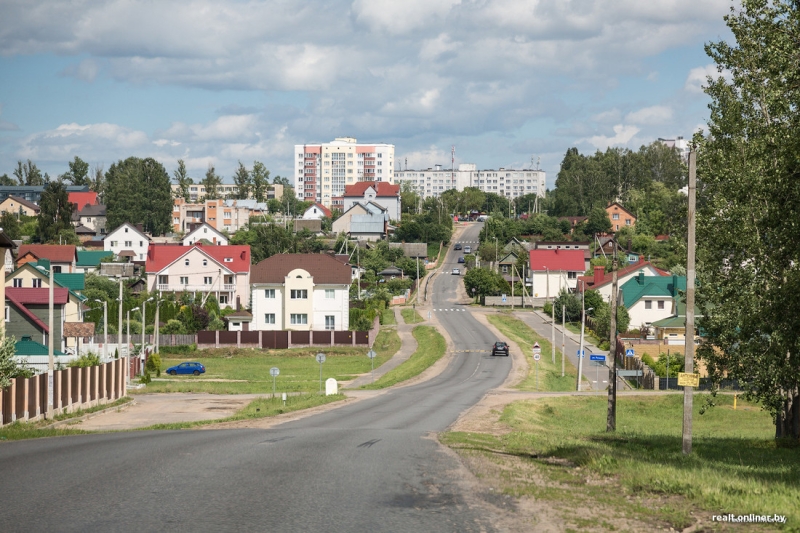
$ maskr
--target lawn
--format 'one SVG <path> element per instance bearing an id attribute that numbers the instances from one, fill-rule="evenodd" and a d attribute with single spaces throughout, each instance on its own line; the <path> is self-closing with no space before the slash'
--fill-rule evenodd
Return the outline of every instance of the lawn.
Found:
<path id="1" fill-rule="evenodd" d="M 558 347 L 559 337 L 557 333 L 556 340 L 557 345 L 556 354 L 556 363 L 552 364 L 552 354 L 550 341 L 534 332 L 531 328 L 518 319 L 510 315 L 501 313 L 487 315 L 488 320 L 506 336 L 518 344 L 523 351 L 530 367 L 529 373 L 525 380 L 516 387 L 521 390 L 560 391 L 570 391 L 575 390 L 577 371 L 569 360 L 565 360 L 565 376 L 561 377 L 561 351 Z M 538 364 L 538 369 L 534 369 L 533 350 L 533 342 L 538 342 L 541 349 L 541 358 Z"/>
<path id="2" fill-rule="evenodd" d="M 420 315 L 415 309 L 411 308 L 401 308 L 401 314 L 406 324 L 413 324 L 423 322 L 423 319 Z"/>
<path id="3" fill-rule="evenodd" d="M 270 368 L 277 367 L 280 373 L 275 380 L 276 392 L 314 392 L 319 390 L 320 367 L 315 358 L 317 353 L 325 353 L 326 360 L 322 367 L 322 381 L 332 377 L 340 382 L 352 380 L 359 375 L 370 371 L 370 361 L 366 354 L 369 348 L 365 347 L 336 347 L 301 348 L 282 350 L 232 349 L 228 348 L 198 351 L 188 357 L 163 359 L 162 370 L 186 360 L 201 362 L 206 368 L 206 373 L 200 376 L 167 376 L 164 372 L 160 378 L 156 378 L 143 389 L 137 391 L 131 390 L 131 394 L 166 392 L 184 392 L 225 394 L 272 393 L 273 379 L 270 374 Z M 390 358 L 400 347 L 399 338 L 394 328 L 381 329 L 373 347 L 378 354 L 375 361 L 376 367 Z"/>
<path id="4" fill-rule="evenodd" d="M 679 530 L 692 525 L 698 516 L 709 524 L 711 514 L 782 514 L 788 516 L 788 529 L 798 530 L 800 520 L 800 448 L 776 445 L 771 417 L 757 406 L 740 401 L 738 409 L 733 411 L 733 396 L 721 395 L 716 398 L 716 406 L 699 415 L 705 396 L 697 393 L 694 400 L 693 435 L 693 453 L 687 457 L 681 453 L 682 394 L 621 397 L 618 402 L 616 434 L 605 433 L 607 398 L 584 396 L 565 396 L 511 403 L 500 418 L 512 431 L 502 436 L 470 433 L 443 434 L 443 441 L 464 453 L 481 453 L 499 468 L 498 475 L 506 493 L 562 502 L 580 497 L 582 506 L 612 508 L 619 516 L 636 517 L 651 524 L 667 525 Z M 513 469 L 506 462 L 513 456 Z"/>
<path id="5" fill-rule="evenodd" d="M 365 389 L 382 389 L 404 381 L 417 376 L 436 362 L 444 355 L 446 348 L 446 342 L 444 338 L 433 326 L 418 326 L 413 329 L 413 334 L 418 343 L 418 347 L 408 360 L 385 374 L 373 383 L 360 388 Z"/>
<path id="6" fill-rule="evenodd" d="M 395 325 L 397 324 L 393 308 L 388 308 L 390 309 L 385 309 L 381 311 L 381 325 Z"/>

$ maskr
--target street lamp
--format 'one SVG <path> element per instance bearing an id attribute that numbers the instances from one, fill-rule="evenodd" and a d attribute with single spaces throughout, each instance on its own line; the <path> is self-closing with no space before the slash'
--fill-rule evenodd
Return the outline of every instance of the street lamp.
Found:
<path id="1" fill-rule="evenodd" d="M 104 317 L 104 337 L 103 358 L 103 362 L 107 362 L 108 357 L 107 356 L 108 335 L 107 326 L 107 301 L 103 300 L 95 299 L 91 301 L 95 302 L 102 303 L 103 307 Z"/>
<path id="2" fill-rule="evenodd" d="M 131 311 L 138 311 L 140 307 L 136 307 L 127 311 L 127 341 L 126 350 L 128 357 L 126 363 L 126 379 L 129 384 L 130 380 L 130 366 L 131 362 L 130 351 L 131 342 L 130 329 L 130 315 Z"/>

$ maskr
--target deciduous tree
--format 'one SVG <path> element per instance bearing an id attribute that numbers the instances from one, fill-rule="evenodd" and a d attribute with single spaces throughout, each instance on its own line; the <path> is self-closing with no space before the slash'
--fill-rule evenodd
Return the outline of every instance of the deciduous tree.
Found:
<path id="1" fill-rule="evenodd" d="M 152 158 L 140 159 L 135 156 L 112 164 L 105 176 L 105 202 L 107 206 L 107 218 L 109 231 L 126 222 L 134 224 L 142 223 L 145 231 L 158 235 L 166 233 L 171 227 L 171 217 L 173 206 L 169 175 L 162 165 Z"/>
<path id="2" fill-rule="evenodd" d="M 69 202 L 66 186 L 62 182 L 52 181 L 47 183 L 42 194 L 40 204 L 39 222 L 36 236 L 36 240 L 43 243 L 58 242 L 58 236 L 63 230 L 72 229 L 71 221 L 74 205 Z"/>
<path id="3" fill-rule="evenodd" d="M 175 196 L 177 198 L 183 198 L 186 202 L 190 202 L 190 194 L 189 187 L 193 182 L 192 178 L 189 177 L 184 161 L 181 159 L 178 160 L 178 168 L 173 172 L 174 178 L 178 187 Z"/>

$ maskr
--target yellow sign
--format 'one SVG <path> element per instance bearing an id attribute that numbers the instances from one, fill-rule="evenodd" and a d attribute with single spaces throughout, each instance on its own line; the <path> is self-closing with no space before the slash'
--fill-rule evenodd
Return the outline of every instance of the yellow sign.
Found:
<path id="1" fill-rule="evenodd" d="M 678 386 L 699 387 L 700 375 L 695 373 L 678 373 Z"/>

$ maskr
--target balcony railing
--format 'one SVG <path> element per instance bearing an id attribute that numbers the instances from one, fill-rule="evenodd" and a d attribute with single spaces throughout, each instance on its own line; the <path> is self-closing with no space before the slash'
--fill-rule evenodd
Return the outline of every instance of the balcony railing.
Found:
<path id="1" fill-rule="evenodd" d="M 218 284 L 213 285 L 201 284 L 159 284 L 157 286 L 158 291 L 173 292 L 191 291 L 204 292 L 215 292 L 220 290 Z M 232 292 L 236 290 L 236 284 L 224 284 L 221 292 Z"/>

